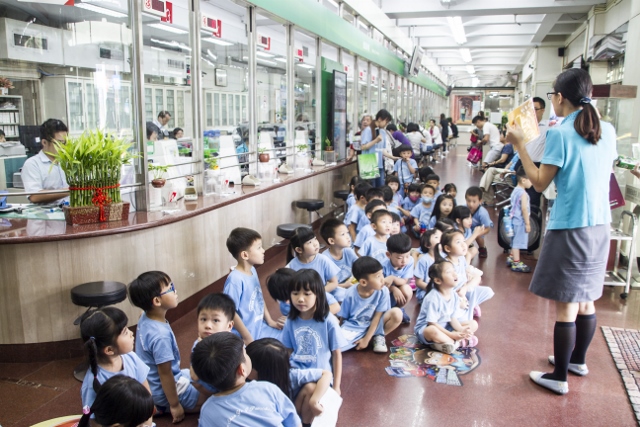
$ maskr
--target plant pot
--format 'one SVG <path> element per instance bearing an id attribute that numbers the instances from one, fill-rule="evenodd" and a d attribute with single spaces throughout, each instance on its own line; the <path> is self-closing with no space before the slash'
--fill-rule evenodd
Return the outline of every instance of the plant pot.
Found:
<path id="1" fill-rule="evenodd" d="M 268 163 L 270 160 L 270 155 L 267 153 L 263 153 L 259 154 L 259 162 L 264 163 Z"/>
<path id="2" fill-rule="evenodd" d="M 166 179 L 162 178 L 152 179 L 151 183 L 154 188 L 162 188 L 166 183 Z"/>
<path id="3" fill-rule="evenodd" d="M 328 152 L 332 152 L 334 151 L 334 147 L 332 146 L 327 146 L 326 148 L 325 146 L 325 151 Z"/>
<path id="4" fill-rule="evenodd" d="M 89 224 L 103 222 L 119 221 L 128 219 L 130 204 L 126 202 L 124 203 L 120 202 L 104 205 L 104 221 L 100 221 L 100 207 L 98 206 L 63 207 L 66 224 L 74 226 L 84 224 Z"/>
<path id="5" fill-rule="evenodd" d="M 8 88 L 0 88 L 0 95 L 8 95 Z"/>

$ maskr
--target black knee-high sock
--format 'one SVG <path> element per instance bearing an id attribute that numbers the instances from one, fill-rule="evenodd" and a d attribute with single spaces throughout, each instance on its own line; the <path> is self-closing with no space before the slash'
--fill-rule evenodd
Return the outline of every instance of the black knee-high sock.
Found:
<path id="1" fill-rule="evenodd" d="M 576 327 L 575 322 L 556 322 L 554 329 L 554 346 L 555 368 L 553 373 L 544 374 L 542 378 L 551 379 L 558 381 L 566 381 L 569 361 L 575 345 L 576 337 Z"/>
<path id="2" fill-rule="evenodd" d="M 586 353 L 594 335 L 596 328 L 597 321 L 596 318 L 596 313 L 589 315 L 578 315 L 575 323 L 576 327 L 576 335 L 575 346 L 570 359 L 570 363 L 580 364 L 584 364 L 586 360 Z"/>

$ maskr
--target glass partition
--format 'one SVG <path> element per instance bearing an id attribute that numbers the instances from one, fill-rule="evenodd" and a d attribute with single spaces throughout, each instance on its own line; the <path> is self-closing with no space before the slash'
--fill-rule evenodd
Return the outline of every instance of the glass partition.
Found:
<path id="1" fill-rule="evenodd" d="M 350 122 L 350 134 L 351 139 L 359 129 L 358 124 L 360 119 L 355 109 L 355 98 L 354 87 L 356 84 L 354 77 L 355 73 L 355 68 L 354 57 L 343 51 L 342 54 L 342 63 L 347 74 L 347 112 L 348 122 Z"/>
<path id="2" fill-rule="evenodd" d="M 396 75 L 392 73 L 389 73 L 388 96 L 388 109 L 393 118 L 397 117 L 397 102 L 396 104 L 397 96 L 397 82 Z"/>
<path id="3" fill-rule="evenodd" d="M 365 60 L 358 59 L 358 71 L 359 75 L 358 84 L 358 116 L 361 117 L 366 113 L 370 113 L 370 106 L 368 92 L 368 83 L 370 78 L 368 76 L 368 64 Z"/>
<path id="4" fill-rule="evenodd" d="M 389 96 L 388 92 L 389 84 L 389 74 L 387 70 L 381 67 L 380 85 L 381 97 L 381 108 L 389 110 Z"/>
<path id="5" fill-rule="evenodd" d="M 369 83 L 370 85 L 371 103 L 370 101 L 371 107 L 370 111 L 375 115 L 380 108 L 379 105 L 379 95 L 380 91 L 379 84 L 380 84 L 379 77 L 379 68 L 371 64 L 371 75 Z"/>
<path id="6" fill-rule="evenodd" d="M 312 150 L 316 150 L 316 104 L 315 100 L 316 94 L 316 39 L 296 30 L 294 35 L 295 71 L 295 85 L 294 89 L 295 99 L 295 130 L 304 132 Z"/>

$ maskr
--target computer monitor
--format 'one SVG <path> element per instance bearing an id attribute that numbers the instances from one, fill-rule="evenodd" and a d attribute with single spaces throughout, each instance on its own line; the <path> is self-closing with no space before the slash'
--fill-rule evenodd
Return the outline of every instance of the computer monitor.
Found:
<path id="1" fill-rule="evenodd" d="M 18 126 L 19 134 L 19 139 L 21 144 L 25 146 L 28 151 L 29 155 L 37 155 L 42 148 L 40 137 L 40 132 L 41 126 Z"/>

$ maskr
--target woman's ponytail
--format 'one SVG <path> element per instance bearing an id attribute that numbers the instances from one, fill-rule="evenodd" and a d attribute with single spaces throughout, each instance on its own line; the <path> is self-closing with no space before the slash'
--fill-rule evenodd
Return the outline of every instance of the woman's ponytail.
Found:
<path id="1" fill-rule="evenodd" d="M 85 347 L 87 351 L 89 363 L 89 368 L 94 376 L 93 383 L 93 388 L 96 393 L 100 389 L 100 383 L 97 378 L 98 374 L 98 350 L 96 344 L 95 339 L 92 335 L 85 343 Z"/>
<path id="2" fill-rule="evenodd" d="M 601 133 L 600 118 L 595 108 L 591 103 L 591 96 L 593 89 L 593 84 L 588 72 L 582 69 L 576 68 L 571 68 L 558 75 L 553 86 L 554 92 L 560 94 L 575 107 L 582 107 L 582 111 L 577 116 L 574 122 L 574 130 L 592 144 L 597 144 L 601 137 Z"/>
<path id="3" fill-rule="evenodd" d="M 442 256 L 442 251 L 443 253 L 444 249 L 442 242 L 440 242 L 435 246 L 434 251 L 434 257 L 435 263 L 438 263 L 446 260 L 446 258 Z"/>
<path id="4" fill-rule="evenodd" d="M 591 98 L 581 98 L 581 104 L 583 108 L 576 118 L 574 123 L 574 127 L 577 133 L 583 137 L 592 144 L 597 144 L 601 137 L 601 133 L 600 118 L 596 110 L 591 103 Z"/>

